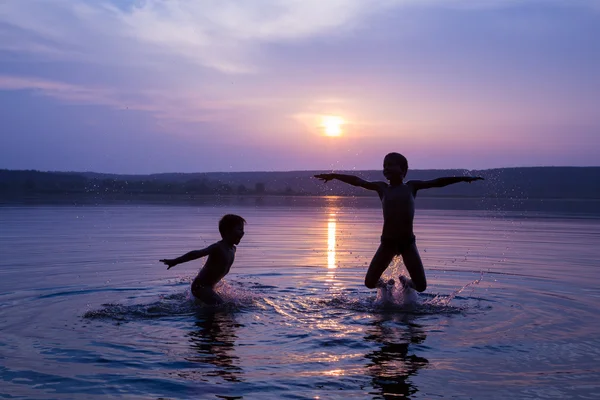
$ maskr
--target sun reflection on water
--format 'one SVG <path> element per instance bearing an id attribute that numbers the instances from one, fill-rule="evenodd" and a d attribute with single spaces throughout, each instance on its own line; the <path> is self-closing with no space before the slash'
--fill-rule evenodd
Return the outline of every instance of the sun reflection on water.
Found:
<path id="1" fill-rule="evenodd" d="M 334 269 L 337 267 L 336 262 L 336 226 L 335 213 L 330 213 L 328 223 L 328 241 L 327 252 L 328 256 L 327 265 L 328 269 Z"/>

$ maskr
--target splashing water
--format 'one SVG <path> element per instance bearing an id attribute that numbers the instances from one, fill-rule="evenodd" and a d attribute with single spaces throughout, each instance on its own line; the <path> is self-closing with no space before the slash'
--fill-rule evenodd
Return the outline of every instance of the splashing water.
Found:
<path id="1" fill-rule="evenodd" d="M 400 276 L 400 284 L 390 278 L 385 284 L 380 286 L 377 290 L 377 294 L 373 304 L 376 308 L 385 309 L 389 309 L 416 314 L 448 314 L 464 312 L 468 309 L 468 305 L 451 305 L 452 302 L 457 296 L 468 288 L 474 289 L 473 286 L 479 284 L 483 279 L 483 271 L 479 278 L 466 284 L 448 295 L 438 294 L 433 295 L 429 294 L 420 294 L 412 288 L 402 283 L 404 276 Z"/>
<path id="2" fill-rule="evenodd" d="M 126 322 L 136 320 L 142 320 L 160 318 L 172 316 L 180 316 L 193 315 L 201 309 L 210 308 L 216 308 L 226 310 L 230 310 L 241 309 L 252 305 L 258 298 L 255 294 L 243 287 L 236 287 L 226 282 L 221 282 L 215 289 L 225 302 L 222 306 L 207 306 L 193 296 L 189 288 L 182 292 L 177 293 L 164 296 L 160 296 L 160 300 L 146 304 L 139 304 L 129 305 L 109 303 L 103 304 L 101 309 L 87 311 L 82 317 L 89 319 L 109 319 Z"/>
<path id="3" fill-rule="evenodd" d="M 459 289 L 453 292 L 449 295 L 437 295 L 431 299 L 424 303 L 431 306 L 448 306 L 453 299 L 459 294 L 463 292 L 466 289 L 473 286 L 473 285 L 477 285 L 481 283 L 483 279 L 483 271 L 482 271 L 479 278 L 473 281 L 468 283 Z"/>

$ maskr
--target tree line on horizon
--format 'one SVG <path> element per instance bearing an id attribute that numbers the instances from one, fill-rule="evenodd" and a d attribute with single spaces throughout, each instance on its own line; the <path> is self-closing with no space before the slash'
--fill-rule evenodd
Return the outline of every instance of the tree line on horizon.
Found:
<path id="1" fill-rule="evenodd" d="M 373 195 L 370 191 L 333 181 L 326 184 L 312 177 L 320 171 L 262 172 L 169 173 L 145 175 L 124 175 L 83 172 L 45 172 L 33 170 L 14 170 L 0 169 L 0 196 L 14 198 L 33 196 L 82 195 L 105 196 L 118 195 L 135 197 L 149 195 L 222 196 L 321 196 L 325 195 L 356 196 Z M 476 197 L 495 198 L 600 199 L 600 167 L 524 167 L 474 171 L 460 170 L 410 170 L 407 179 L 427 180 L 442 176 L 479 175 L 486 179 L 470 184 L 460 184 L 419 192 L 420 197 Z M 384 180 L 381 171 L 339 171 L 360 176 L 367 180 Z"/>
<path id="2" fill-rule="evenodd" d="M 132 179 L 125 176 L 81 173 L 46 172 L 32 170 L 13 171 L 7 170 L 0 170 L 0 193 L 7 195 L 16 195 L 95 194 L 99 195 L 122 194 L 136 195 L 153 194 L 225 195 L 263 195 L 267 194 L 264 183 L 257 182 L 251 187 L 241 184 L 234 186 L 216 180 L 196 177 L 182 181 L 139 177 Z"/>

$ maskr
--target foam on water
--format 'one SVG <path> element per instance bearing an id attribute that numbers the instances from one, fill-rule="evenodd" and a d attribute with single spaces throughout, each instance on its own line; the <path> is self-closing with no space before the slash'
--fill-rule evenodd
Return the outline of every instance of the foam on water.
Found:
<path id="1" fill-rule="evenodd" d="M 217 293 L 222 297 L 225 303 L 219 306 L 209 306 L 194 298 L 188 286 L 181 292 L 158 296 L 158 300 L 147 303 L 137 304 L 105 303 L 98 309 L 89 310 L 82 315 L 85 319 L 104 319 L 125 322 L 173 317 L 192 316 L 203 310 L 237 311 L 242 310 L 271 310 L 291 320 L 297 321 L 316 312 L 343 310 L 358 312 L 392 312 L 409 313 L 414 315 L 449 314 L 465 312 L 468 308 L 469 297 L 456 297 L 464 290 L 481 282 L 483 277 L 466 284 L 448 295 L 440 294 L 419 294 L 413 289 L 391 280 L 384 286 L 377 289 L 375 296 L 358 293 L 334 293 L 326 291 L 316 296 L 304 296 L 277 294 L 273 296 L 272 287 L 250 282 L 221 282 L 216 288 Z M 187 285 L 189 278 L 180 282 Z M 459 304 L 452 304 L 454 300 L 459 300 Z"/>
<path id="2" fill-rule="evenodd" d="M 468 288 L 473 289 L 473 285 L 478 285 L 483 279 L 483 271 L 479 278 L 468 283 L 449 294 L 440 294 L 422 293 L 420 294 L 410 287 L 402 284 L 402 275 L 398 283 L 392 279 L 388 280 L 385 285 L 378 287 L 376 296 L 371 305 L 372 309 L 393 310 L 400 312 L 409 313 L 415 315 L 428 315 L 437 314 L 444 315 L 465 312 L 474 307 L 471 303 L 471 300 L 477 300 L 470 296 L 457 296 Z"/>
<path id="3" fill-rule="evenodd" d="M 110 319 L 125 322 L 143 319 L 151 319 L 178 316 L 192 315 L 204 309 L 213 309 L 230 310 L 241 309 L 252 306 L 258 298 L 258 297 L 249 290 L 239 285 L 235 286 L 225 282 L 221 282 L 216 288 L 217 293 L 221 296 L 225 303 L 219 306 L 209 306 L 194 298 L 189 288 L 181 292 L 168 295 L 160 296 L 159 300 L 145 304 L 134 304 L 130 305 L 118 304 L 103 304 L 101 309 L 86 311 L 83 315 L 84 318 L 93 319 Z"/>
<path id="4" fill-rule="evenodd" d="M 389 279 L 386 284 L 379 287 L 377 293 L 375 304 L 381 306 L 394 306 L 406 308 L 410 308 L 419 305 L 419 295 L 413 288 L 399 283 L 397 285 L 395 280 Z"/>

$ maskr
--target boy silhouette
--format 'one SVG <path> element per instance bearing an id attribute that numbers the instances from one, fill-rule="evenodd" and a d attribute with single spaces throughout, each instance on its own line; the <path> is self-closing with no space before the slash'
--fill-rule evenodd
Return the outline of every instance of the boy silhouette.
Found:
<path id="1" fill-rule="evenodd" d="M 244 234 L 244 225 L 246 222 L 242 217 L 232 214 L 227 214 L 220 219 L 219 224 L 219 231 L 223 239 L 201 250 L 194 250 L 174 259 L 161 259 L 160 262 L 164 263 L 170 269 L 176 265 L 197 259 L 208 255 L 208 257 L 205 264 L 191 284 L 191 290 L 194 297 L 209 305 L 218 305 L 224 302 L 220 296 L 215 292 L 214 287 L 224 276 L 228 274 L 234 261 L 236 248 Z"/>
<path id="2" fill-rule="evenodd" d="M 442 187 L 460 182 L 470 182 L 484 179 L 480 177 L 442 177 L 428 181 L 414 180 L 403 182 L 408 170 L 408 160 L 401 154 L 393 152 L 386 155 L 383 164 L 383 174 L 389 183 L 380 181 L 370 182 L 356 176 L 332 173 L 314 175 L 325 182 L 335 179 L 351 185 L 360 187 L 377 192 L 382 204 L 384 220 L 380 244 L 370 264 L 365 279 L 365 285 L 369 288 L 386 287 L 380 278 L 395 256 L 401 255 L 405 266 L 411 278 L 400 276 L 400 281 L 404 287 L 410 287 L 421 293 L 428 287 L 423 266 L 416 244 L 416 240 L 413 230 L 413 222 L 415 210 L 414 200 L 419 190 L 438 187 Z"/>

